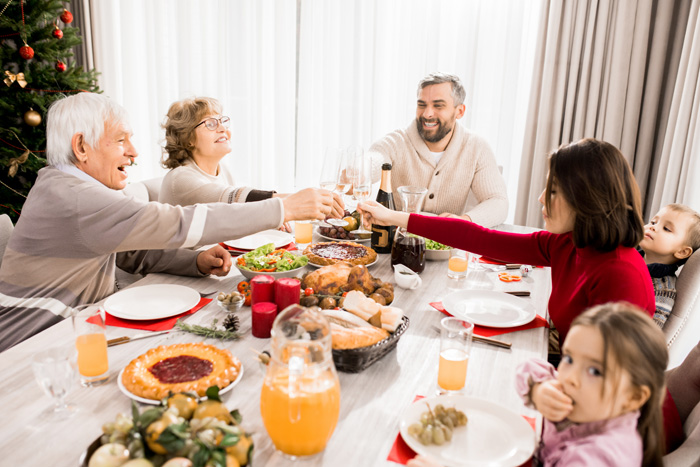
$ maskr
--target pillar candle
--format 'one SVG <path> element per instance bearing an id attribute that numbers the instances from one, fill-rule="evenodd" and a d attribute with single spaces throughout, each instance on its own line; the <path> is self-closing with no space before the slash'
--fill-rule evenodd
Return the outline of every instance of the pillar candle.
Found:
<path id="1" fill-rule="evenodd" d="M 253 305 L 260 302 L 274 302 L 274 277 L 267 275 L 257 275 L 250 280 L 251 290 L 251 304 Z"/>
<path id="2" fill-rule="evenodd" d="M 274 303 L 268 302 L 260 302 L 252 305 L 252 336 L 260 338 L 269 338 L 271 335 L 271 329 L 277 313 L 277 307 Z"/>
<path id="3" fill-rule="evenodd" d="M 301 287 L 301 283 L 299 279 L 295 278 L 281 278 L 276 281 L 274 287 L 275 301 L 277 305 L 278 312 L 281 312 L 290 305 L 300 303 Z"/>

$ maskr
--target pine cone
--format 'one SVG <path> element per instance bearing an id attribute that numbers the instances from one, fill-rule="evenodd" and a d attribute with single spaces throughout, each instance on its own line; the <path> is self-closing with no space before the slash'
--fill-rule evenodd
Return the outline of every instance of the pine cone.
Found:
<path id="1" fill-rule="evenodd" d="M 223 325 L 226 330 L 234 332 L 238 331 L 238 330 L 240 326 L 240 321 L 238 316 L 232 313 L 227 316 L 223 322 Z"/>

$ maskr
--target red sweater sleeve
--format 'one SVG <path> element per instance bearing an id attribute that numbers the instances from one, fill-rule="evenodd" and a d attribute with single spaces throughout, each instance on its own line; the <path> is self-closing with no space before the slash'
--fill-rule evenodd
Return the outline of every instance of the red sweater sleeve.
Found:
<path id="1" fill-rule="evenodd" d="M 561 236 L 544 231 L 527 234 L 518 234 L 487 229 L 471 222 L 461 219 L 411 214 L 409 218 L 408 227 L 409 232 L 434 240 L 452 247 L 469 251 L 474 253 L 508 262 L 545 266 L 551 266 L 550 252 L 553 243 Z"/>

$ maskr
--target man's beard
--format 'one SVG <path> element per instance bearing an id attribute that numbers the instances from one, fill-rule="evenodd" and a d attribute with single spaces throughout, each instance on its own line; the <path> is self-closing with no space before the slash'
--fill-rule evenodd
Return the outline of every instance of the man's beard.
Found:
<path id="1" fill-rule="evenodd" d="M 427 121 L 421 117 L 416 119 L 417 128 L 420 136 L 427 142 L 435 143 L 440 141 L 452 131 L 453 127 L 449 127 L 440 120 L 436 119 L 438 125 L 434 128 L 432 136 L 428 134 L 424 128 L 424 123 Z"/>

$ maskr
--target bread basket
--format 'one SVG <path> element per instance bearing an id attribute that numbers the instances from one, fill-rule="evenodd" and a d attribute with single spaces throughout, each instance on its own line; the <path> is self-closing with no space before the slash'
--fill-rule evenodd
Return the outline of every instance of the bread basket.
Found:
<path id="1" fill-rule="evenodd" d="M 385 339 L 377 343 L 370 346 L 354 349 L 332 350 L 333 358 L 337 370 L 348 373 L 359 373 L 373 364 L 395 348 L 401 336 L 409 326 L 409 318 L 403 315 L 402 322 L 397 328 L 395 332 Z"/>

